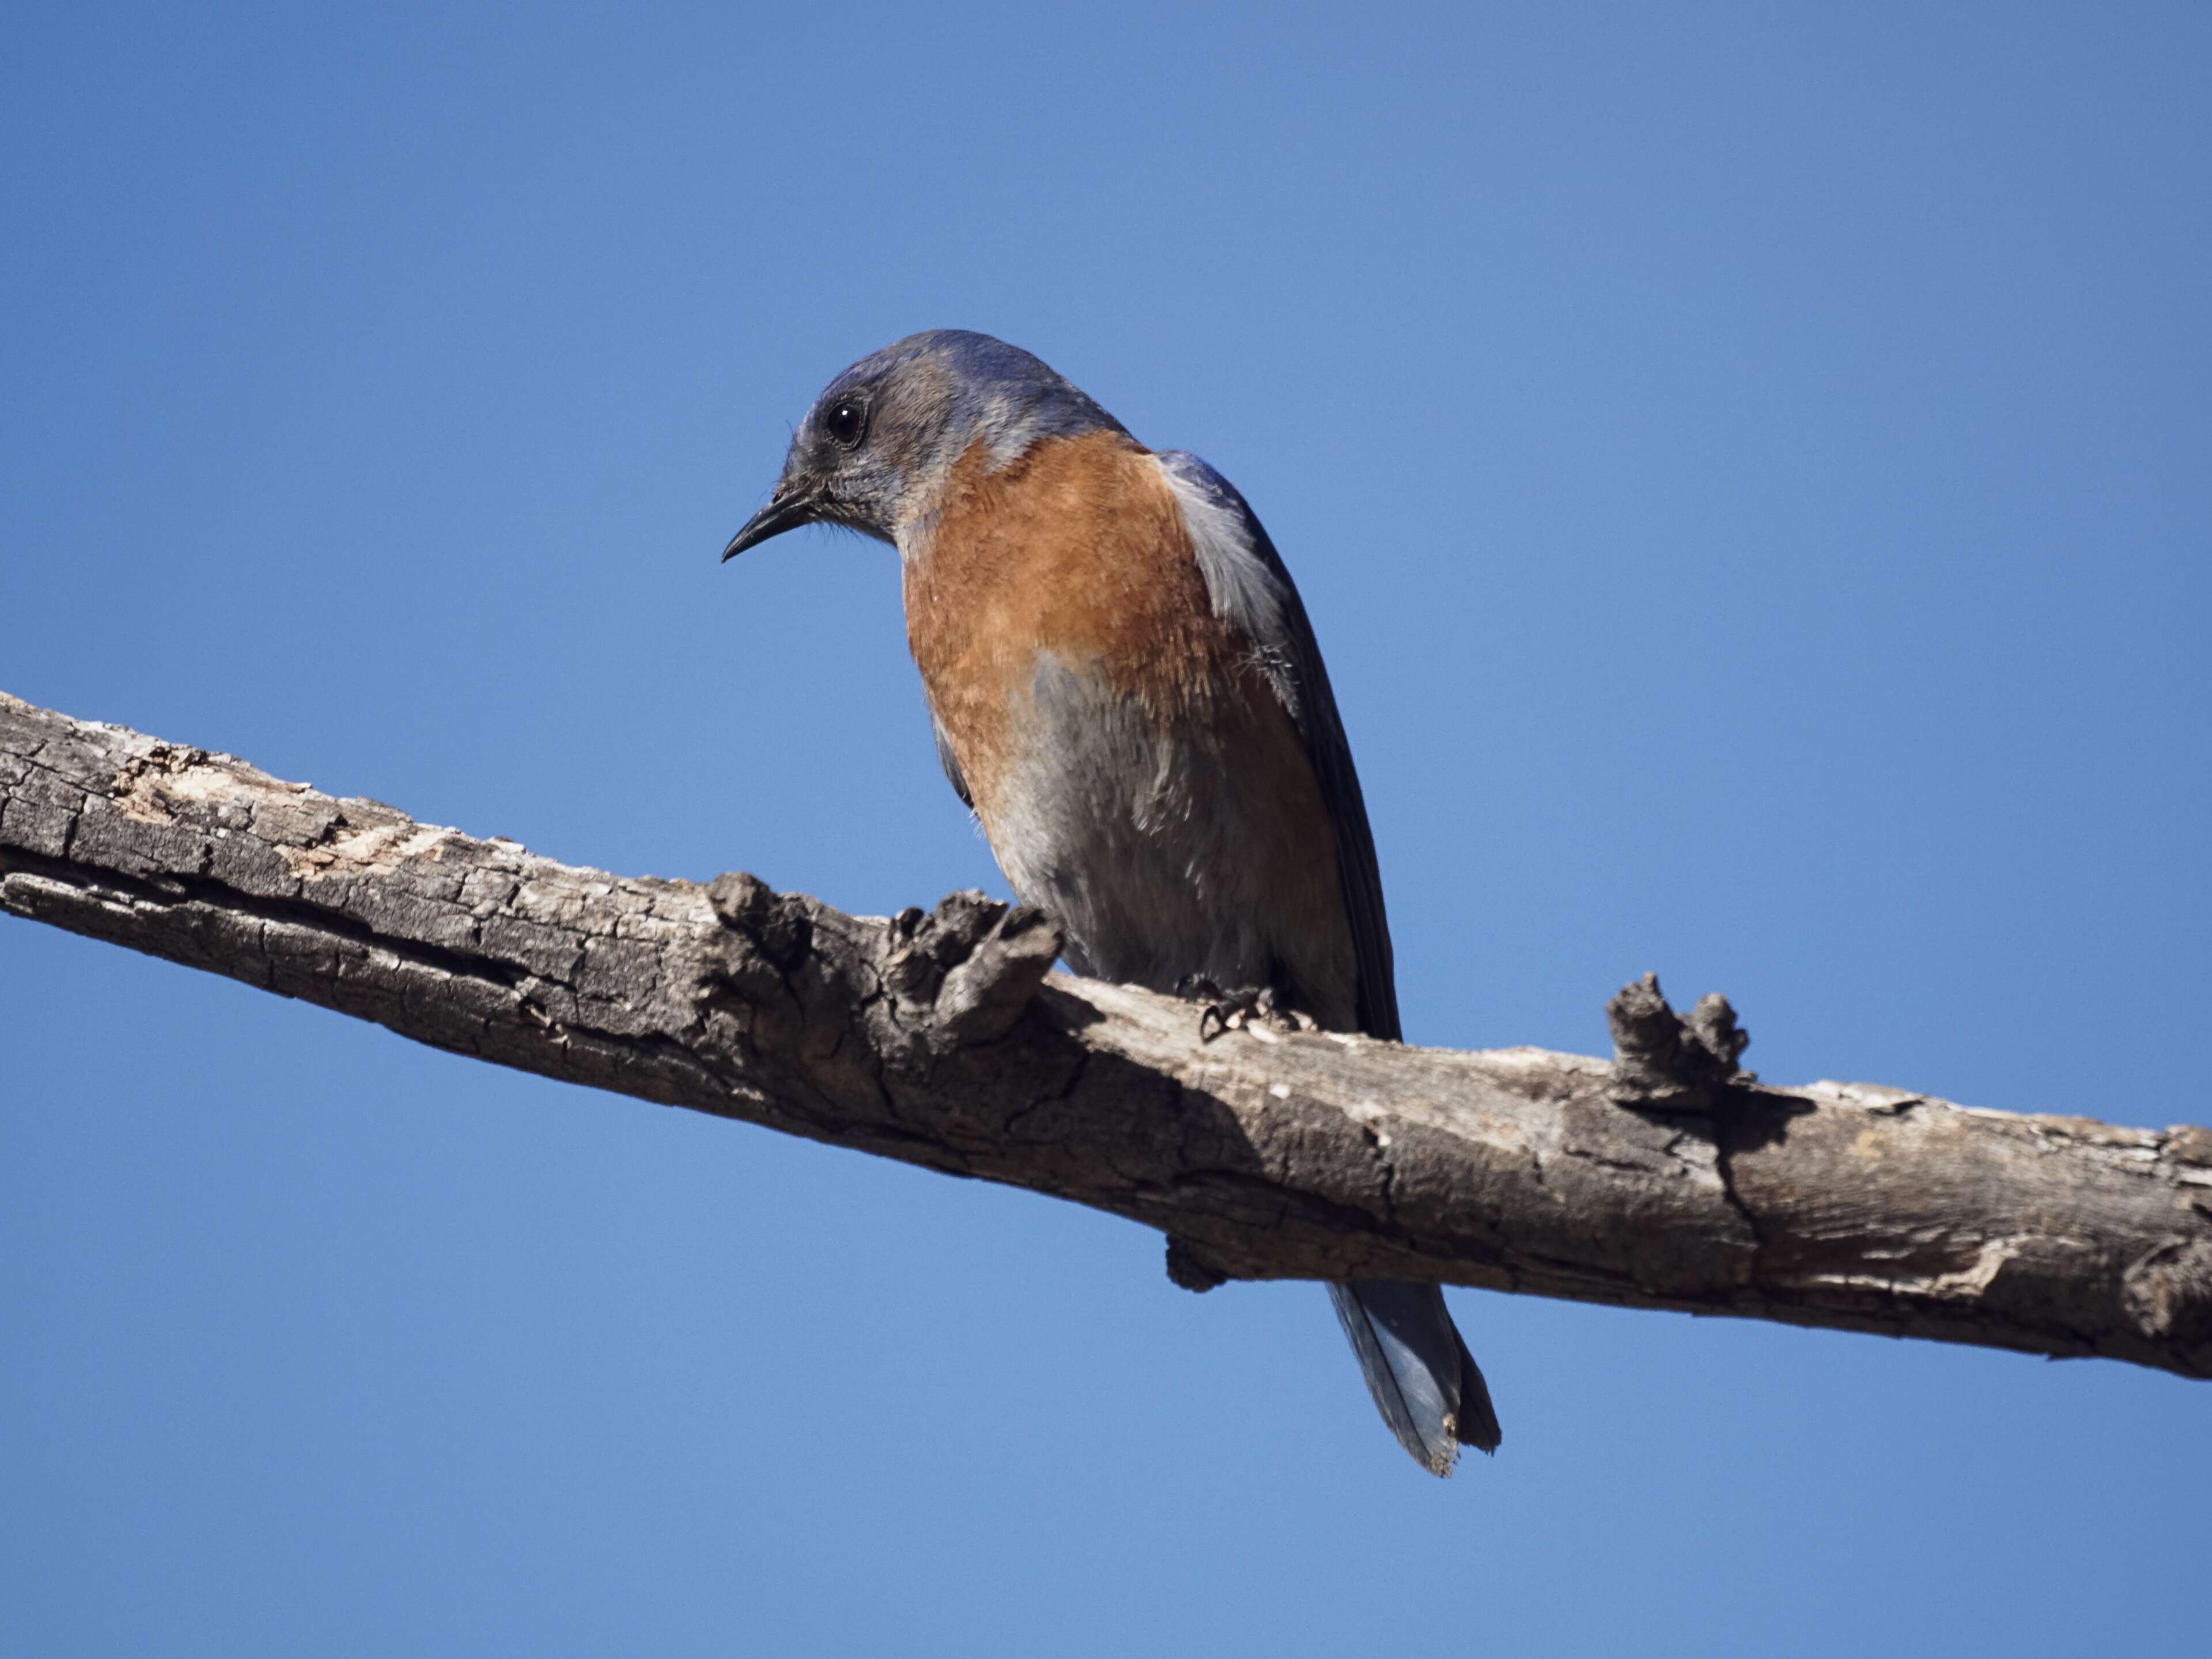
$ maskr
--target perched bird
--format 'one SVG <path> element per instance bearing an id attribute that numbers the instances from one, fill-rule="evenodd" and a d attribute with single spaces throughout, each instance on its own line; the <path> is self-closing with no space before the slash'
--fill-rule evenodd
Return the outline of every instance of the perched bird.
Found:
<path id="1" fill-rule="evenodd" d="M 1352 757 L 1304 606 L 1267 534 L 1237 489 L 1194 454 L 1147 450 L 1098 404 L 1031 354 L 981 333 L 933 330 L 864 357 L 830 381 L 797 428 L 771 499 L 727 544 L 725 559 L 805 523 L 836 523 L 893 544 L 900 555 L 908 641 L 925 687 L 941 763 L 954 788 L 975 812 L 1014 892 L 1060 922 L 1067 963 L 1078 973 L 1171 992 L 1195 982 L 1271 998 L 1325 1028 L 1399 1039 L 1392 955 L 1375 851 Z M 1485 1382 L 1433 1285 L 1361 1279 L 1328 1287 L 1376 1406 L 1407 1451 L 1431 1473 L 1448 1474 L 1462 1442 L 1492 1451 L 1501 1437 Z"/>

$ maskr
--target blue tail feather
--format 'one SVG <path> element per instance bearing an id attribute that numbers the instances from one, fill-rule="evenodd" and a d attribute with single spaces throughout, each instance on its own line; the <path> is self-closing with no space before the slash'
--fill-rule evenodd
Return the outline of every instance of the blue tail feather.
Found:
<path id="1" fill-rule="evenodd" d="M 1485 1381 L 1451 1320 L 1437 1285 L 1402 1281 L 1366 1279 L 1329 1285 L 1331 1297 L 1377 1408 L 1403 1447 L 1432 1474 L 1449 1475 L 1462 1443 L 1494 1452 L 1502 1437 Z"/>

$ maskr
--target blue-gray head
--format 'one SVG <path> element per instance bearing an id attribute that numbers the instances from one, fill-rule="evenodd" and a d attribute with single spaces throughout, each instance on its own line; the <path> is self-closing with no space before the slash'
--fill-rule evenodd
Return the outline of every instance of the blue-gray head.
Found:
<path id="1" fill-rule="evenodd" d="M 939 329 L 909 336 L 853 364 L 828 384 L 796 430 L 772 498 L 727 544 L 725 560 L 800 524 L 828 521 L 896 542 L 901 526 L 927 509 L 956 462 L 980 441 L 995 467 L 1010 464 L 1038 440 L 1121 428 L 1093 401 L 1031 354 L 985 334 Z"/>

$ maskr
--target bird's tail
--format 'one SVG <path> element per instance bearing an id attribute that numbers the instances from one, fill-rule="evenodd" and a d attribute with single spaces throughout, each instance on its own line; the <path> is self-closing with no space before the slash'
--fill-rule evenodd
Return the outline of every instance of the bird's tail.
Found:
<path id="1" fill-rule="evenodd" d="M 1401 1445 L 1430 1473 L 1449 1475 L 1461 1443 L 1492 1453 L 1503 1438 L 1484 1379 L 1449 1315 L 1440 1289 L 1433 1284 L 1364 1279 L 1328 1285 L 1334 1306 L 1352 1346 L 1374 1402 Z"/>

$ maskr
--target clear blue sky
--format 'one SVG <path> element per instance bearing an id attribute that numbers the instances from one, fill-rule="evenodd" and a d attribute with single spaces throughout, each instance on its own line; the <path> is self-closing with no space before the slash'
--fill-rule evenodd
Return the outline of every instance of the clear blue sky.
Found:
<path id="1" fill-rule="evenodd" d="M 1331 664 L 1375 818 L 1413 1041 L 1602 1049 L 1604 998 L 1638 972 L 1736 1000 L 1767 1077 L 1870 1079 L 1987 1105 L 2153 1124 L 2212 1119 L 2203 1074 L 2212 526 L 2212 15 L 2200 6 L 1083 8 L 12 8 L 0 73 L 0 687 L 585 864 L 700 878 L 733 866 L 866 912 L 1000 882 L 933 759 L 885 549 L 813 531 L 718 568 L 812 392 L 851 358 L 921 326 L 977 327 L 1039 351 L 1152 442 L 1204 453 L 1254 501 L 1300 580 Z M 1432 1484 L 1389 1442 L 1314 1286 L 1173 1290 L 1155 1236 L 1097 1214 L 433 1054 L 367 1026 L 18 921 L 0 921 L 0 1645 L 27 1655 L 1353 1652 L 2063 1654 L 2200 1644 L 2212 1532 L 2212 1388 L 2129 1368 L 1454 1292 L 1507 1427 L 1504 1452 Z"/>

